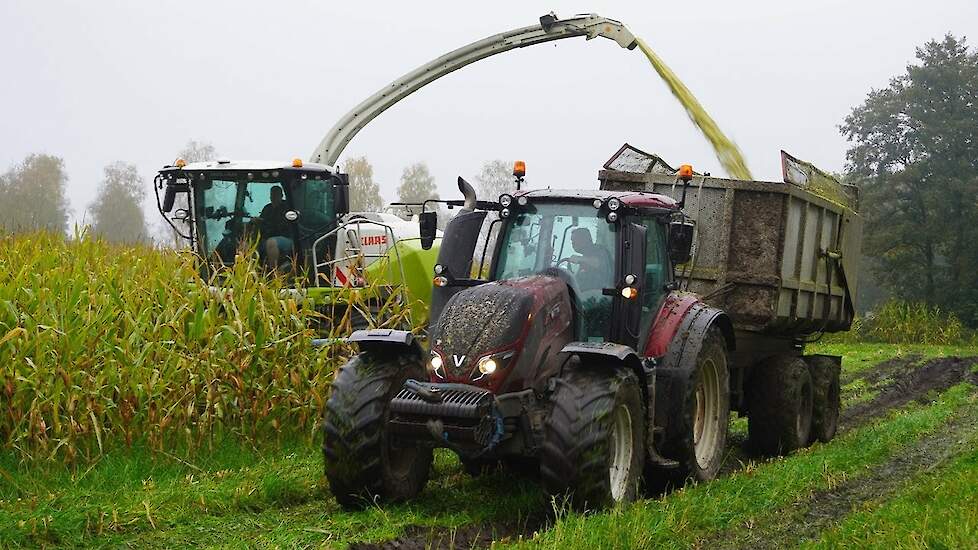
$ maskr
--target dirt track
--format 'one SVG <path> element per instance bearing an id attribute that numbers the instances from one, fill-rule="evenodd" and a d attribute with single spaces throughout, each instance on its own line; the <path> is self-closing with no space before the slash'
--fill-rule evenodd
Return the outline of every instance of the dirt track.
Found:
<path id="1" fill-rule="evenodd" d="M 763 523 L 750 530 L 732 528 L 702 542 L 703 547 L 744 548 L 774 548 L 795 544 L 801 539 L 814 536 L 844 516 L 860 503 L 894 492 L 910 476 L 941 464 L 958 450 L 962 440 L 974 437 L 978 418 L 964 415 L 955 417 L 946 428 L 925 438 L 907 452 L 894 457 L 866 475 L 846 481 L 831 490 L 815 492 L 805 501 L 796 503 L 792 508 L 772 515 L 770 523 Z M 840 433 L 853 429 L 914 401 L 922 402 L 959 383 L 967 381 L 978 386 L 978 373 L 971 371 L 978 357 L 961 358 L 953 357 L 922 361 L 919 356 L 908 356 L 882 362 L 869 369 L 843 376 L 843 385 L 860 379 L 876 394 L 871 400 L 856 403 L 843 410 L 840 421 Z M 533 537 L 534 532 L 548 528 L 550 520 L 545 514 L 516 522 L 491 524 L 474 524 L 452 528 L 411 527 L 398 539 L 375 544 L 354 544 L 349 548 L 359 550 L 402 550 L 468 548 L 488 548 L 496 541 Z M 740 460 L 749 457 L 742 449 L 742 438 L 732 437 L 724 475 L 739 470 Z"/>
<path id="2" fill-rule="evenodd" d="M 452 529 L 441 527 L 436 528 L 415 526 L 407 529 L 404 535 L 396 539 L 374 544 L 350 544 L 349 550 L 424 550 L 489 548 L 494 541 L 514 541 L 531 538 L 534 533 L 548 526 L 550 519 L 544 515 L 515 522 L 504 522 L 492 525 L 480 524 L 471 524 Z"/>
<path id="3" fill-rule="evenodd" d="M 880 390 L 879 394 L 869 401 L 855 404 L 841 412 L 840 429 L 845 430 L 860 425 L 887 412 L 916 400 L 925 400 L 932 392 L 938 393 L 966 380 L 978 385 L 978 375 L 970 370 L 978 359 L 974 357 L 966 358 L 951 357 L 926 361 L 918 367 L 916 358 L 887 361 L 868 371 L 861 374 L 860 378 Z"/>

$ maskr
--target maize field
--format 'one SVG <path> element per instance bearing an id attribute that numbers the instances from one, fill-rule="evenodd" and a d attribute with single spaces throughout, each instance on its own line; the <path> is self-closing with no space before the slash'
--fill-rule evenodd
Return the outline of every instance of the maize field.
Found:
<path id="1" fill-rule="evenodd" d="M 260 276 L 255 265 L 241 261 L 226 274 L 222 292 L 212 292 L 197 272 L 192 253 L 149 248 L 113 246 L 83 235 L 70 241 L 58 235 L 36 234 L 0 237 L 0 446 L 26 460 L 89 461 L 113 447 L 140 442 L 159 450 L 176 446 L 192 450 L 228 434 L 249 441 L 285 432 L 313 437 L 333 370 L 345 350 L 339 345 L 317 354 L 310 345 L 312 309 L 281 293 L 288 283 L 282 279 Z"/>

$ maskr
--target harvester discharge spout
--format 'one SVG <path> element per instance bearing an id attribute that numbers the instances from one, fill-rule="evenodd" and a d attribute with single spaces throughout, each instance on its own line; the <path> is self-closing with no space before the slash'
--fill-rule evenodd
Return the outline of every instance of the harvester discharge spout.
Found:
<path id="1" fill-rule="evenodd" d="M 620 22 L 593 14 L 585 14 L 566 19 L 560 19 L 552 12 L 541 17 L 539 24 L 520 28 L 487 37 L 452 51 L 421 66 L 383 87 L 343 116 L 326 135 L 311 156 L 310 161 L 334 166 L 347 145 L 363 127 L 390 107 L 432 82 L 448 74 L 485 58 L 512 50 L 572 37 L 583 36 L 588 40 L 598 37 L 612 39 L 623 48 L 634 49 L 638 44 L 636 37 Z"/>

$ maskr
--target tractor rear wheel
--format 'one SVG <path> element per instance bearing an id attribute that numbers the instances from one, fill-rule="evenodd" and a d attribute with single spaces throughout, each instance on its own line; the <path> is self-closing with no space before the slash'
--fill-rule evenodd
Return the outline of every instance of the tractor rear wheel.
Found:
<path id="1" fill-rule="evenodd" d="M 813 387 L 813 402 L 812 425 L 809 443 L 817 441 L 828 442 L 832 439 L 837 431 L 841 405 L 840 396 L 840 364 L 829 357 L 821 356 L 809 356 L 807 360 Z"/>
<path id="2" fill-rule="evenodd" d="M 813 394 L 812 378 L 805 362 L 798 357 L 786 356 L 774 356 L 755 367 L 748 390 L 749 407 L 748 436 L 749 445 L 757 452 L 767 455 L 787 454 L 807 445 L 812 426 Z"/>
<path id="3" fill-rule="evenodd" d="M 364 352 L 355 356 L 340 369 L 332 385 L 332 393 L 327 403 L 323 422 L 325 471 L 331 490 L 339 503 L 346 508 L 361 508 L 377 499 L 391 501 L 405 500 L 418 494 L 427 482 L 433 458 L 431 449 L 423 446 L 394 446 L 388 437 L 389 403 L 408 378 L 423 379 L 425 372 L 418 358 L 409 359 L 403 356 L 382 355 L 372 352 Z"/>
<path id="4" fill-rule="evenodd" d="M 677 429 L 668 448 L 668 456 L 675 458 L 679 463 L 678 476 L 680 482 L 690 479 L 697 481 L 709 481 L 716 477 L 722 464 L 728 434 L 730 405 L 728 360 L 725 341 L 718 328 L 714 327 L 707 332 L 693 369 L 684 387 L 686 392 L 676 425 Z"/>
<path id="5" fill-rule="evenodd" d="M 575 508 L 602 507 L 635 499 L 644 462 L 645 414 L 640 387 L 635 374 L 625 369 L 606 366 L 574 369 L 557 381 L 557 388 L 553 398 L 553 409 L 546 425 L 544 444 L 541 451 L 540 470 L 546 490 L 553 495 L 567 495 Z"/>

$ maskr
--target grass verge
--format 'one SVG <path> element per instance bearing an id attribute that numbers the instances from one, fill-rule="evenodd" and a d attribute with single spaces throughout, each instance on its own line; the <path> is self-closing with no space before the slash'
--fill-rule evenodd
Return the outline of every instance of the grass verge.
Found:
<path id="1" fill-rule="evenodd" d="M 802 545 L 806 548 L 840 548 L 863 547 L 898 548 L 972 548 L 978 545 L 978 459 L 978 449 L 972 444 L 972 449 L 944 467 L 919 476 L 910 482 L 905 490 L 886 501 L 867 503 L 866 509 L 853 514 L 835 528 L 823 532 L 820 540 Z"/>

